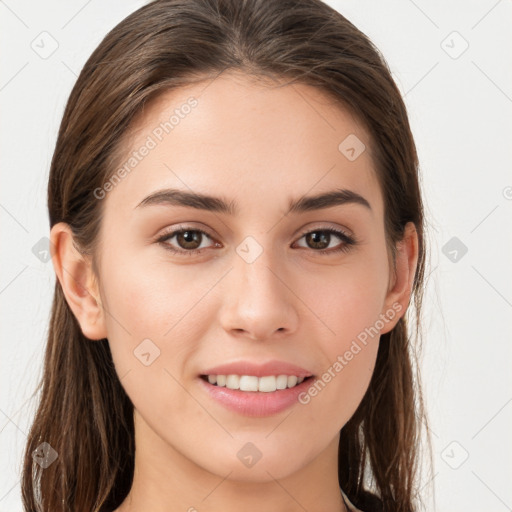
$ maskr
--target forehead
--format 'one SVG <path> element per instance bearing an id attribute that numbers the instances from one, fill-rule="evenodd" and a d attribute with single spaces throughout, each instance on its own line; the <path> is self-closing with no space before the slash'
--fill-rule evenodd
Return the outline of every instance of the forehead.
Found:
<path id="1" fill-rule="evenodd" d="M 122 176 L 106 195 L 109 210 L 131 215 L 137 205 L 150 193 L 163 188 L 175 188 L 233 199 L 242 211 L 245 207 L 257 210 L 264 203 L 267 210 L 273 205 L 281 211 L 297 195 L 316 194 L 338 188 L 350 189 L 368 199 L 376 215 L 382 215 L 382 200 L 373 164 L 369 136 L 356 118 L 317 88 L 303 84 L 283 85 L 258 82 L 239 73 L 227 73 L 215 78 L 165 92 L 146 106 L 133 123 L 128 137 L 123 141 L 116 170 L 124 169 Z"/>

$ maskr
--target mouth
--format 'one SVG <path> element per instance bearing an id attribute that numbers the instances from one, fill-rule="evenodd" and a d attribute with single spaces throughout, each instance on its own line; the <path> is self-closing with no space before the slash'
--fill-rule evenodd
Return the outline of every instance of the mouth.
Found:
<path id="1" fill-rule="evenodd" d="M 313 375 L 306 376 L 286 375 L 269 375 L 260 377 L 251 375 L 240 375 L 232 374 L 226 375 L 204 374 L 199 377 L 204 381 L 215 387 L 224 388 L 251 393 L 273 393 L 288 389 L 294 388 L 306 381 L 313 379 Z"/>
<path id="2" fill-rule="evenodd" d="M 311 385 L 315 377 L 311 375 L 300 377 L 289 375 L 279 375 L 275 376 L 269 375 L 261 377 L 231 374 L 227 375 L 203 374 L 197 380 L 208 397 L 223 407 L 235 414 L 250 417 L 266 417 L 278 414 L 291 407 L 301 404 L 300 397 Z M 291 388 L 287 385 L 289 381 Z M 285 383 L 286 376 L 286 388 Z"/>

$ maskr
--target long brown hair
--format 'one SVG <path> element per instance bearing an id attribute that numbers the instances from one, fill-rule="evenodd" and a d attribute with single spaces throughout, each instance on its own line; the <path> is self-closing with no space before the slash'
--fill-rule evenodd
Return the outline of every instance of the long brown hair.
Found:
<path id="1" fill-rule="evenodd" d="M 71 226 L 76 247 L 91 258 L 97 275 L 98 237 L 104 202 L 96 199 L 93 192 L 107 182 L 116 170 L 117 156 L 135 118 L 145 104 L 165 91 L 214 77 L 230 68 L 256 78 L 275 78 L 315 86 L 348 109 L 364 124 L 371 138 L 374 164 L 384 199 L 386 240 L 394 261 L 395 244 L 402 238 L 405 224 L 410 221 L 415 224 L 419 241 L 419 256 L 412 292 L 416 316 L 415 343 L 404 316 L 392 331 L 381 336 L 375 370 L 368 389 L 355 414 L 341 430 L 338 468 L 339 484 L 356 506 L 365 509 L 379 502 L 383 512 L 410 512 L 417 509 L 418 471 L 422 422 L 426 424 L 417 360 L 421 334 L 421 311 L 425 262 L 424 219 L 417 154 L 403 100 L 383 57 L 370 40 L 341 14 L 319 0 L 156 0 L 134 12 L 110 31 L 85 64 L 67 102 L 51 164 L 48 188 L 49 228 L 62 221 Z M 92 341 L 85 338 L 57 280 L 55 287 L 42 379 L 36 391 L 40 392 L 39 403 L 26 445 L 22 478 L 23 503 L 26 511 L 109 511 L 119 506 L 130 490 L 134 467 L 134 439 L 133 406 L 123 388 L 114 367 L 107 339 Z M 35 462 L 33 452 L 46 441 L 59 456 L 45 469 Z"/>

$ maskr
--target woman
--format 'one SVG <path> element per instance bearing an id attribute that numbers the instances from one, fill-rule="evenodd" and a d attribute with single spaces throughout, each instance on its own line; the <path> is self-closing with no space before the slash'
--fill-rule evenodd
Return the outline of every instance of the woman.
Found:
<path id="1" fill-rule="evenodd" d="M 25 510 L 163 511 L 228 510 L 416 511 L 418 451 L 421 420 L 425 421 L 418 376 L 413 373 L 414 351 L 405 316 L 412 295 L 419 318 L 425 261 L 424 225 L 416 150 L 402 99 L 385 62 L 371 42 L 344 17 L 321 1 L 155 0 L 126 18 L 107 35 L 83 68 L 66 106 L 51 166 L 48 194 L 53 263 L 57 277 L 39 406 L 27 443 L 23 479 Z"/>

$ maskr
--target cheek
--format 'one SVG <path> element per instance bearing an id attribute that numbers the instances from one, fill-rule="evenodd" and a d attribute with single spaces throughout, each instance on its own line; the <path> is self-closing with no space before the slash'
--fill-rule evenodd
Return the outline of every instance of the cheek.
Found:
<path id="1" fill-rule="evenodd" d="M 146 336 L 152 335 L 159 339 L 167 339 L 183 324 L 191 319 L 187 316 L 215 281 L 213 275 L 204 280 L 198 278 L 197 273 L 192 270 L 192 266 L 184 267 L 175 266 L 162 260 L 151 250 L 147 250 L 147 257 L 130 259 L 125 258 L 122 264 L 111 266 L 106 287 L 113 317 L 125 326 L 127 330 L 139 336 Z M 114 318 L 110 318 L 109 323 L 114 330 L 120 328 Z"/>
<path id="2" fill-rule="evenodd" d="M 373 331 L 371 325 L 375 323 L 374 316 L 370 312 L 355 308 L 355 315 L 350 315 L 350 310 L 341 310 L 338 321 L 335 326 L 336 334 L 328 336 L 319 337 L 317 343 L 317 352 L 323 355 L 324 364 L 309 388 L 299 397 L 299 401 L 304 407 L 305 423 L 312 425 L 321 421 L 326 428 L 333 432 L 340 430 L 353 415 L 360 404 L 367 390 L 373 374 L 380 341 L 378 330 Z"/>
<path id="3" fill-rule="evenodd" d="M 203 324 L 193 320 L 197 315 L 196 311 L 202 297 L 207 291 L 206 285 L 196 284 L 191 285 L 189 274 L 182 272 L 171 272 L 160 265 L 131 265 L 127 261 L 122 265 L 112 266 L 110 272 L 106 272 L 103 286 L 106 291 L 106 318 L 108 336 L 113 358 L 119 375 L 123 376 L 129 371 L 139 371 L 144 368 L 146 378 L 151 368 L 151 375 L 168 368 L 171 373 L 184 372 L 188 354 L 194 350 L 194 340 L 201 340 Z"/>
<path id="4" fill-rule="evenodd" d="M 323 338 L 329 341 L 327 346 L 339 348 L 343 348 L 343 344 L 352 338 L 357 336 L 361 331 L 374 325 L 378 319 L 383 307 L 385 299 L 386 285 L 388 277 L 385 264 L 374 258 L 369 258 L 349 261 L 345 264 L 333 267 L 322 273 L 306 272 L 305 275 L 312 276 L 302 280 L 301 295 L 312 313 L 320 320 L 326 334 Z"/>
<path id="5" fill-rule="evenodd" d="M 333 431 L 340 430 L 353 415 L 361 402 L 368 388 L 373 373 L 379 343 L 377 340 L 366 346 L 358 342 L 354 343 L 347 351 L 337 354 L 336 358 L 315 381 L 307 391 L 305 396 L 301 397 L 302 403 L 310 403 L 311 407 L 309 411 L 310 421 L 320 418 L 324 421 L 334 426 Z"/>
<path id="6" fill-rule="evenodd" d="M 317 279 L 315 287 L 313 282 L 307 283 L 303 291 L 314 314 L 321 322 L 316 339 L 319 352 L 323 353 L 324 365 L 323 370 L 303 398 L 303 404 L 311 403 L 308 414 L 312 422 L 319 417 L 332 421 L 340 429 L 355 412 L 367 389 L 372 376 L 378 351 L 382 321 L 380 316 L 384 302 L 388 276 L 386 262 L 376 257 L 370 257 L 354 264 L 341 267 L 332 274 L 330 279 Z"/>
<path id="7" fill-rule="evenodd" d="M 130 273 L 118 269 L 109 273 L 104 285 L 108 292 L 108 302 L 112 307 L 107 322 L 108 337 L 114 363 L 122 385 L 135 407 L 146 418 L 151 418 L 151 422 L 165 421 L 161 415 L 165 416 L 172 407 L 177 417 L 184 415 L 194 421 L 201 419 L 201 412 L 181 386 L 190 372 L 190 363 L 192 356 L 204 334 L 204 324 L 193 320 L 202 312 L 200 299 L 206 292 L 203 286 L 187 286 L 191 281 L 182 274 L 167 272 L 167 276 L 163 276 L 162 270 L 154 267 Z"/>

